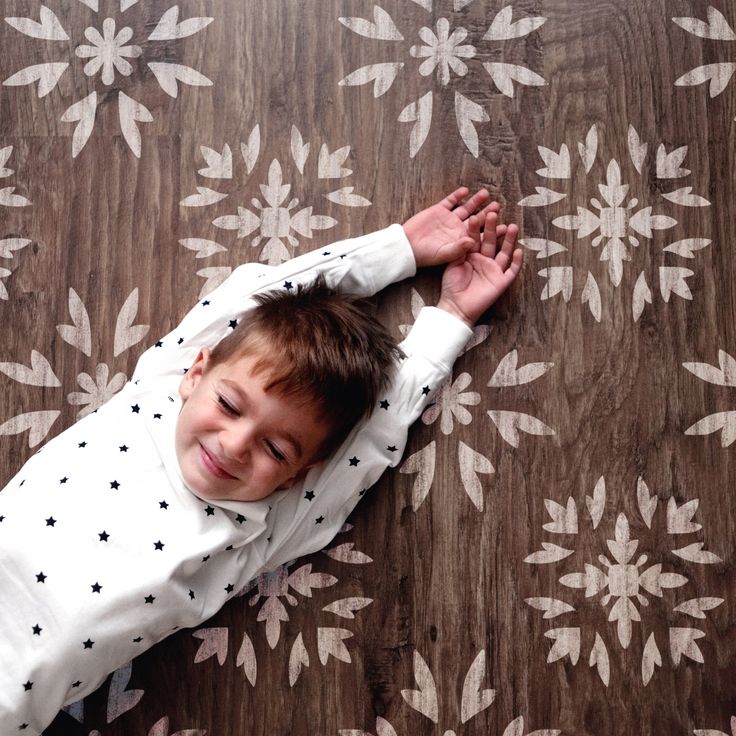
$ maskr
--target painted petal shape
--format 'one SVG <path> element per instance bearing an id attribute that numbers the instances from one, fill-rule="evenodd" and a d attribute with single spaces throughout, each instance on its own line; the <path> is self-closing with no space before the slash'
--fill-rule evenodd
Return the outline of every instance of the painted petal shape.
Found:
<path id="1" fill-rule="evenodd" d="M 351 659 L 350 655 L 342 640 L 353 636 L 353 633 L 345 629 L 318 627 L 318 651 L 320 662 L 325 665 L 330 655 L 343 662 L 350 663 Z"/>
<path id="2" fill-rule="evenodd" d="M 236 666 L 243 666 L 246 677 L 251 685 L 255 688 L 257 677 L 257 663 L 255 651 L 252 641 L 246 632 L 244 634 L 242 643 L 236 659 Z"/>
<path id="3" fill-rule="evenodd" d="M 545 508 L 553 521 L 543 524 L 543 529 L 551 533 L 562 534 L 578 534 L 578 519 L 576 503 L 570 496 L 565 507 L 551 499 L 544 499 Z"/>
<path id="4" fill-rule="evenodd" d="M 149 325 L 133 325 L 138 309 L 138 289 L 135 287 L 126 300 L 117 318 L 114 341 L 114 356 L 116 357 L 123 352 L 139 342 L 148 332 L 150 328 Z"/>
<path id="5" fill-rule="evenodd" d="M 579 658 L 580 652 L 580 628 L 574 627 L 564 628 L 552 629 L 543 634 L 548 638 L 553 639 L 554 643 L 548 655 L 547 662 L 551 663 L 569 655 L 572 665 L 576 664 Z"/>
<path id="6" fill-rule="evenodd" d="M 107 706 L 107 722 L 108 724 L 134 707 L 135 707 L 144 695 L 144 690 L 125 690 L 130 680 L 132 672 L 132 661 L 120 668 L 113 673 L 109 688 Z"/>
<path id="7" fill-rule="evenodd" d="M 30 37 L 44 40 L 61 41 L 68 41 L 69 37 L 62 26 L 57 16 L 47 7 L 42 5 L 40 9 L 39 18 L 41 22 L 36 22 L 29 18 L 7 17 L 4 19 L 9 25 L 25 35 Z"/>
<path id="8" fill-rule="evenodd" d="M 542 146 L 538 146 L 538 151 L 546 166 L 536 171 L 538 175 L 548 178 L 569 179 L 571 175 L 571 163 L 569 150 L 566 144 L 562 144 L 559 153 Z"/>
<path id="9" fill-rule="evenodd" d="M 223 252 L 227 250 L 225 247 L 216 242 L 205 239 L 195 238 L 179 239 L 179 244 L 195 252 L 196 254 L 196 258 L 206 258 L 218 252 Z"/>
<path id="10" fill-rule="evenodd" d="M 705 363 L 699 363 L 695 362 L 687 363 L 682 363 L 684 367 L 702 380 L 718 385 L 736 387 L 736 361 L 731 355 L 720 349 L 718 353 L 719 368 Z"/>
<path id="11" fill-rule="evenodd" d="M 330 612 L 343 618 L 350 619 L 355 619 L 354 611 L 360 610 L 373 602 L 373 599 L 360 597 L 348 597 L 350 598 L 340 599 L 322 608 L 323 611 Z"/>
<path id="12" fill-rule="evenodd" d="M 302 633 L 300 632 L 297 636 L 292 647 L 289 658 L 289 683 L 292 688 L 300 676 L 303 666 L 309 667 L 309 656 L 303 641 Z"/>
<path id="13" fill-rule="evenodd" d="M 175 99 L 178 95 L 178 86 L 177 81 L 192 86 L 210 86 L 213 84 L 211 80 L 196 70 L 184 65 L 165 62 L 149 62 L 148 65 L 159 83 L 163 91 Z"/>
<path id="14" fill-rule="evenodd" d="M 241 153 L 246 165 L 246 172 L 250 174 L 256 162 L 260 152 L 260 128 L 258 124 L 252 129 L 247 143 L 241 143 Z"/>
<path id="15" fill-rule="evenodd" d="M 736 439 L 736 411 L 727 411 L 712 414 L 705 417 L 689 427 L 685 432 L 686 435 L 706 435 L 723 429 L 721 440 L 722 447 L 729 447 Z"/>
<path id="16" fill-rule="evenodd" d="M 693 86 L 709 82 L 709 95 L 712 99 L 724 91 L 736 69 L 736 63 L 730 62 L 723 62 L 700 66 L 683 75 L 676 80 L 674 84 L 677 86 Z"/>
<path id="17" fill-rule="evenodd" d="M 332 548 L 324 550 L 324 554 L 340 562 L 351 564 L 367 564 L 373 562 L 372 558 L 364 553 L 354 549 L 354 542 L 348 542 Z"/>
<path id="18" fill-rule="evenodd" d="M 216 655 L 219 666 L 222 666 L 227 658 L 228 642 L 228 627 L 214 627 L 202 629 L 192 632 L 192 636 L 203 641 L 194 657 L 194 663 L 199 663 Z"/>
<path id="19" fill-rule="evenodd" d="M 538 74 L 523 66 L 499 62 L 485 62 L 483 65 L 491 77 L 494 83 L 501 93 L 509 97 L 514 97 L 514 89 L 513 82 L 515 81 L 523 85 L 540 86 L 546 85 L 546 81 Z"/>
<path id="20" fill-rule="evenodd" d="M 350 153 L 350 146 L 344 146 L 330 153 L 327 144 L 323 144 L 320 150 L 318 161 L 318 178 L 322 179 L 341 178 L 351 175 L 353 170 L 342 167 Z"/>
<path id="21" fill-rule="evenodd" d="M 19 383 L 35 386 L 54 387 L 61 386 L 61 382 L 55 374 L 47 359 L 40 353 L 32 349 L 31 358 L 31 367 L 29 368 L 18 363 L 0 363 L 0 371 Z"/>
<path id="22" fill-rule="evenodd" d="M 689 169 L 681 168 L 688 151 L 688 146 L 683 146 L 674 150 L 668 154 L 664 144 L 660 144 L 657 150 L 656 157 L 656 174 L 657 178 L 665 179 L 670 178 L 678 178 L 686 176 L 692 172 Z"/>
<path id="23" fill-rule="evenodd" d="M 72 155 L 74 159 L 86 144 L 92 132 L 96 116 L 97 102 L 97 96 L 96 92 L 92 92 L 91 94 L 69 107 L 63 114 L 61 118 L 61 122 L 78 122 L 73 135 L 72 146 Z"/>
<path id="24" fill-rule="evenodd" d="M 373 9 L 374 18 L 373 22 L 357 17 L 339 17 L 338 21 L 348 29 L 362 36 L 372 39 L 390 41 L 398 41 L 403 40 L 403 36 L 399 31 L 389 13 L 376 4 Z"/>
<path id="25" fill-rule="evenodd" d="M 642 680 L 645 687 L 652 678 L 655 667 L 662 667 L 662 659 L 661 654 L 657 645 L 654 633 L 651 633 L 647 640 L 642 657 Z"/>
<path id="26" fill-rule="evenodd" d="M 604 643 L 600 636 L 596 631 L 595 641 L 589 657 L 589 667 L 596 666 L 598 674 L 605 686 L 608 687 L 610 680 L 610 665 L 608 653 Z"/>
<path id="27" fill-rule="evenodd" d="M 350 186 L 351 187 L 344 187 L 324 195 L 327 199 L 340 205 L 352 207 L 363 207 L 370 206 L 371 202 L 366 198 L 354 193 L 354 187 Z"/>
<path id="28" fill-rule="evenodd" d="M 602 308 L 600 292 L 598 285 L 592 273 L 588 272 L 585 285 L 581 294 L 581 303 L 588 304 L 591 314 L 597 322 L 601 322 Z"/>
<path id="29" fill-rule="evenodd" d="M 692 193 L 692 187 L 688 186 L 668 193 L 662 193 L 663 198 L 674 203 L 682 206 L 695 207 L 701 207 L 710 206 L 710 201 L 698 195 Z"/>
<path id="30" fill-rule="evenodd" d="M 520 206 L 534 207 L 545 206 L 559 201 L 565 198 L 567 195 L 544 187 L 536 186 L 535 189 L 537 194 L 528 196 L 519 201 Z"/>
<path id="31" fill-rule="evenodd" d="M 518 240 L 518 244 L 537 252 L 537 259 L 547 258 L 558 253 L 567 251 L 567 248 L 554 241 L 543 238 L 526 238 Z M 537 195 L 531 195 L 527 200 L 532 198 Z"/>
<path id="32" fill-rule="evenodd" d="M 682 655 L 700 663 L 705 662 L 701 651 L 696 643 L 696 640 L 705 637 L 705 632 L 692 628 L 688 628 L 670 627 L 669 631 L 670 645 L 670 652 L 672 660 L 675 666 L 679 666 Z"/>
<path id="33" fill-rule="evenodd" d="M 538 551 L 527 556 L 523 561 L 530 564 L 548 564 L 562 560 L 574 553 L 574 550 L 569 550 L 548 542 L 542 542 L 543 550 Z"/>
<path id="34" fill-rule="evenodd" d="M 641 141 L 638 133 L 634 127 L 630 125 L 628 130 L 627 143 L 630 157 L 638 173 L 642 175 L 642 169 L 646 156 L 648 144 Z"/>
<path id="35" fill-rule="evenodd" d="M 79 350 L 89 357 L 91 356 L 91 328 L 88 314 L 86 308 L 74 289 L 70 288 L 69 292 L 68 303 L 69 311 L 74 325 L 58 325 L 57 329 L 63 340 Z"/>
<path id="36" fill-rule="evenodd" d="M 669 301 L 670 297 L 673 293 L 682 298 L 692 300 L 692 294 L 685 280 L 695 274 L 692 270 L 680 267 L 659 267 L 660 285 L 660 291 L 665 302 Z"/>
<path id="37" fill-rule="evenodd" d="M 410 707 L 422 714 L 436 724 L 439 719 L 439 708 L 435 681 L 425 661 L 416 649 L 414 655 L 414 675 L 418 690 L 402 690 L 401 695 Z"/>
<path id="38" fill-rule="evenodd" d="M 736 39 L 736 34 L 727 21 L 723 14 L 713 6 L 709 6 L 707 10 L 707 21 L 702 21 L 698 19 L 690 17 L 676 17 L 672 18 L 673 22 L 688 32 L 700 37 L 708 39 L 732 41 Z"/>
<path id="39" fill-rule="evenodd" d="M 549 427 L 540 420 L 530 415 L 519 412 L 490 410 L 487 413 L 496 426 L 503 439 L 514 447 L 518 447 L 520 439 L 519 431 L 535 435 L 555 435 L 554 430 Z"/>
<path id="40" fill-rule="evenodd" d="M 531 598 L 525 599 L 525 602 L 532 607 L 545 612 L 543 618 L 548 619 L 554 618 L 565 613 L 573 612 L 577 609 L 563 601 L 551 598 L 538 597 L 540 598 Z"/>
<path id="41" fill-rule="evenodd" d="M 598 148 L 598 135 L 596 126 L 594 123 L 587 133 L 585 143 L 578 143 L 578 151 L 585 168 L 586 173 L 589 173 L 595 161 Z"/>
<path id="42" fill-rule="evenodd" d="M 197 187 L 198 194 L 189 196 L 180 201 L 180 206 L 187 207 L 199 207 L 208 206 L 227 198 L 227 194 L 221 193 L 205 187 Z"/>
<path id="43" fill-rule="evenodd" d="M 195 34 L 211 23 L 215 19 L 208 17 L 198 17 L 187 19 L 178 24 L 179 10 L 178 5 L 175 5 L 165 12 L 161 17 L 156 27 L 149 36 L 147 40 L 171 40 L 184 38 Z"/>
<path id="44" fill-rule="evenodd" d="M 495 691 L 491 689 L 481 689 L 481 683 L 485 676 L 486 657 L 485 651 L 481 650 L 471 665 L 464 680 L 461 701 L 461 722 L 465 723 L 492 704 L 495 697 Z"/>
<path id="45" fill-rule="evenodd" d="M 119 114 L 122 133 L 129 147 L 136 157 L 140 158 L 141 154 L 141 136 L 137 124 L 141 122 L 152 122 L 153 118 L 149 110 L 141 103 L 134 100 L 121 91 L 118 98 Z"/>
<path id="46" fill-rule="evenodd" d="M 24 431 L 29 430 L 28 441 L 28 446 L 32 448 L 39 444 L 46 436 L 61 412 L 56 410 L 23 413 L 15 416 L 0 425 L 0 436 L 4 436 L 20 434 Z"/>
<path id="47" fill-rule="evenodd" d="M 721 558 L 712 552 L 703 550 L 704 542 L 697 542 L 680 549 L 672 550 L 672 553 L 686 560 L 701 564 L 716 564 L 723 561 Z"/>
<path id="48" fill-rule="evenodd" d="M 500 11 L 493 20 L 491 25 L 483 37 L 484 40 L 506 40 L 516 38 L 520 38 L 534 31 L 546 22 L 546 18 L 540 16 L 524 18 L 512 23 L 512 6 L 507 6 Z"/>
<path id="49" fill-rule="evenodd" d="M 550 362 L 542 362 L 530 363 L 518 368 L 518 351 L 515 349 L 508 353 L 502 358 L 487 385 L 491 387 L 503 387 L 516 386 L 532 382 L 546 373 L 554 364 Z"/>
<path id="50" fill-rule="evenodd" d="M 388 91 L 395 80 L 400 69 L 404 66 L 404 62 L 386 62 L 367 65 L 359 68 L 349 74 L 338 82 L 338 86 L 359 86 L 374 81 L 373 92 L 374 99 L 380 97 Z"/>
<path id="51" fill-rule="evenodd" d="M 412 494 L 412 504 L 415 511 L 419 509 L 428 494 L 434 479 L 436 454 L 436 441 L 432 440 L 426 447 L 406 459 L 399 469 L 399 473 L 419 473 L 414 483 Z"/>
<path id="52" fill-rule="evenodd" d="M 544 278 L 548 278 L 541 295 L 541 300 L 546 300 L 561 292 L 565 302 L 569 302 L 572 294 L 573 282 L 573 269 L 569 266 L 562 267 L 552 267 L 540 270 L 538 274 Z"/>
<path id="53" fill-rule="evenodd" d="M 56 86 L 59 80 L 69 65 L 68 62 L 50 62 L 30 66 L 25 68 L 14 74 L 2 83 L 7 86 L 20 86 L 29 84 L 38 81 L 37 95 L 40 99 L 50 93 Z"/>
<path id="54" fill-rule="evenodd" d="M 206 146 L 200 146 L 200 150 L 208 166 L 197 170 L 200 175 L 207 178 L 223 178 L 228 179 L 232 178 L 232 152 L 229 145 L 225 144 L 221 153 L 213 149 Z"/>
<path id="55" fill-rule="evenodd" d="M 637 279 L 633 292 L 632 303 L 632 310 L 634 321 L 638 321 L 644 309 L 646 303 L 652 304 L 652 295 L 651 290 L 647 284 L 644 272 L 642 271 Z"/>
<path id="56" fill-rule="evenodd" d="M 461 480 L 464 488 L 468 496 L 475 506 L 479 511 L 483 510 L 483 490 L 478 474 L 488 474 L 494 472 L 493 466 L 488 458 L 477 452 L 461 441 L 459 441 L 458 451 Z"/>
<path id="57" fill-rule="evenodd" d="M 648 486 L 640 476 L 637 481 L 637 500 L 640 513 L 647 527 L 651 529 L 652 519 L 658 503 L 658 498 L 655 493 L 650 496 Z"/>

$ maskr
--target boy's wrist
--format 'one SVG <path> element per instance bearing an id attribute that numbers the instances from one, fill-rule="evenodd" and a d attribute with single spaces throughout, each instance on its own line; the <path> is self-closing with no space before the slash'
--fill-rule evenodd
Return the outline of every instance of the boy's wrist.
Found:
<path id="1" fill-rule="evenodd" d="M 474 327 L 476 320 L 470 316 L 465 314 L 459 307 L 450 300 L 443 297 L 441 297 L 436 306 L 440 309 L 450 314 L 458 319 L 471 329 Z"/>
<path id="2" fill-rule="evenodd" d="M 420 262 L 415 245 L 416 235 L 413 231 L 410 221 L 406 221 L 402 226 L 406 237 L 411 249 L 417 269 L 425 265 Z"/>

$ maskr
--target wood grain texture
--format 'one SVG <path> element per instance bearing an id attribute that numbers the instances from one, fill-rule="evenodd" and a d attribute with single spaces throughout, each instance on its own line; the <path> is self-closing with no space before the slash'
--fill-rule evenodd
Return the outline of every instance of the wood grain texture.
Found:
<path id="1" fill-rule="evenodd" d="M 194 729 L 210 734 L 493 734 L 519 736 L 546 729 L 572 736 L 667 736 L 707 729 L 729 733 L 736 706 L 734 446 L 722 446 L 723 432 L 685 434 L 706 416 L 734 410 L 734 387 L 704 380 L 683 364 L 719 365 L 719 350 L 736 357 L 735 235 L 733 221 L 736 82 L 711 98 L 708 83 L 679 87 L 674 81 L 700 66 L 732 63 L 733 42 L 689 32 L 672 18 L 708 19 L 711 5 L 736 29 L 735 8 L 726 1 L 476 0 L 270 0 L 180 0 L 179 19 L 213 17 L 211 25 L 180 39 L 147 39 L 171 4 L 160 0 L 132 4 L 46 1 L 70 38 L 42 41 L 0 24 L 0 77 L 4 82 L 29 65 L 65 61 L 70 65 L 50 94 L 38 98 L 36 84 L 0 86 L 0 149 L 13 146 L 0 184 L 31 201 L 22 207 L 0 205 L 0 238 L 32 241 L 0 262 L 8 297 L 1 300 L 0 485 L 4 485 L 34 450 L 20 415 L 58 411 L 33 420 L 39 443 L 73 423 L 83 405 L 69 403 L 82 374 L 130 375 L 143 349 L 175 325 L 209 282 L 239 263 L 261 259 L 273 227 L 265 221 L 245 238 L 214 224 L 240 207 L 266 207 L 262 189 L 277 172 L 301 207 L 337 222 L 307 237 L 291 229 L 281 244 L 290 256 L 406 218 L 461 183 L 488 187 L 505 205 L 505 220 L 520 222 L 527 247 L 523 275 L 484 321 L 491 331 L 457 361 L 450 385 L 411 433 L 403 471 L 390 471 L 367 495 L 331 547 L 364 554 L 351 562 L 314 554 L 249 590 L 196 631 L 181 631 L 135 660 L 126 689 L 145 691 L 138 704 L 108 722 L 108 710 L 116 701 L 110 680 L 55 732 L 80 733 L 159 735 Z M 143 53 L 110 86 L 85 73 L 75 50 L 107 16 L 130 28 Z M 432 304 L 440 292 L 437 269 L 385 291 L 378 312 L 395 333 L 412 321 L 412 299 Z M 444 20 L 475 50 L 462 77 L 451 65 L 444 84 L 441 64 L 424 76 L 418 49 Z M 176 98 L 165 92 L 148 63 L 184 64 L 211 79 L 212 86 L 179 84 Z M 61 121 L 71 105 L 97 93 L 96 118 L 87 144 L 73 155 L 74 122 Z M 358 69 L 373 64 L 402 64 L 384 95 L 375 97 L 373 84 L 338 84 Z M 514 96 L 503 95 L 483 64 L 511 64 L 543 78 L 544 86 L 509 80 Z M 40 386 L 13 379 L 10 364 L 31 365 L 32 350 L 41 354 L 58 380 Z M 65 342 L 57 326 L 71 324 L 70 290 L 89 319 L 88 347 Z M 121 131 L 119 92 L 144 105 L 152 119 Z M 227 144 L 232 154 L 232 177 L 208 177 L 203 145 L 222 155 Z M 319 176 L 322 146 L 330 153 L 349 145 L 337 179 Z M 337 19 L 378 19 L 392 39 L 365 37 Z M 38 0 L 6 0 L 2 16 L 40 18 Z M 124 348 L 118 323 L 127 302 L 129 325 L 150 326 L 144 337 Z M 616 285 L 603 251 L 619 235 L 625 252 Z M 181 206 L 200 186 L 228 195 L 212 205 Z M 324 608 L 347 598 L 370 601 L 346 619 Z M 345 206 L 325 197 L 346 186 L 370 206 Z M 629 601 L 630 636 L 609 617 L 616 602 Z M 309 597 L 288 584 L 307 564 L 314 576 Z M 721 600 L 696 618 L 676 609 L 686 601 Z M 538 565 L 529 558 L 555 544 L 570 554 Z M 684 256 L 665 248 L 693 239 L 710 243 Z M 539 188 L 558 193 L 548 204 L 520 204 Z M 566 611 L 545 619 L 540 599 L 567 603 Z M 310 152 L 301 170 L 294 153 L 295 129 Z M 259 144 L 250 166 L 242 152 L 257 125 Z M 410 132 L 424 125 L 424 141 L 413 151 Z M 141 132 L 139 157 L 127 139 L 133 127 Z M 700 543 L 720 561 L 706 562 L 696 554 Z M 290 666 L 302 646 L 310 665 Z M 203 255 L 201 241 L 217 242 L 222 249 Z M 431 120 L 418 108 L 432 92 Z M 510 24 L 544 17 L 532 30 Z M 544 240 L 565 248 L 545 257 Z M 693 514 L 677 510 L 698 498 Z M 630 556 L 619 548 L 638 540 Z"/>

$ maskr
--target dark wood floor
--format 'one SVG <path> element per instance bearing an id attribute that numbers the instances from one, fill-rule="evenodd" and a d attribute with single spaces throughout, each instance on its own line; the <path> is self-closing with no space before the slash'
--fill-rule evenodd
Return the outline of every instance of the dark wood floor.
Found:
<path id="1" fill-rule="evenodd" d="M 198 630 L 180 632 L 121 670 L 71 714 L 81 733 L 121 734 L 445 734 L 610 736 L 732 733 L 736 722 L 736 558 L 736 320 L 734 199 L 736 6 L 726 0 L 520 0 L 510 5 L 500 0 L 180 0 L 4 0 L 0 31 L 0 488 L 40 444 L 121 388 L 141 352 L 242 261 L 279 260 L 403 219 L 461 183 L 489 187 L 505 206 L 505 219 L 520 223 L 527 256 L 522 276 L 485 322 L 440 397 L 414 429 L 402 469 L 382 478 L 329 549 L 261 581 Z M 440 274 L 432 271 L 383 294 L 379 312 L 397 335 L 419 303 L 437 299 Z M 260 222 L 248 236 L 223 226 L 239 207 L 251 208 Z M 100 56 L 105 34 L 120 46 L 114 64 Z M 293 219 L 311 206 L 310 232 Z"/>

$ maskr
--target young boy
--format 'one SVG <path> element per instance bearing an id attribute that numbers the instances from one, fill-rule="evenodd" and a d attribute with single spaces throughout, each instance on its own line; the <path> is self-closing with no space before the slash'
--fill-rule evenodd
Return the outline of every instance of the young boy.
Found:
<path id="1" fill-rule="evenodd" d="M 449 374 L 477 319 L 507 289 L 521 269 L 522 253 L 514 249 L 517 226 L 497 226 L 497 204 L 481 209 L 489 194 L 483 189 L 463 203 L 467 190 L 463 188 L 399 226 L 309 253 L 275 268 L 253 263 L 238 267 L 227 281 L 190 311 L 178 327 L 141 356 L 132 380 L 106 404 L 62 433 L 30 459 L 0 496 L 0 734 L 39 734 L 62 707 L 94 691 L 107 675 L 180 627 L 194 627 L 214 614 L 257 575 L 325 546 L 337 533 L 365 490 L 402 457 L 408 428 L 432 399 L 433 392 Z M 389 335 L 351 299 L 338 296 L 329 287 L 364 297 L 414 273 L 417 267 L 447 263 L 438 306 L 424 309 L 398 352 Z M 505 235 L 503 246 L 497 250 L 496 237 Z"/>

